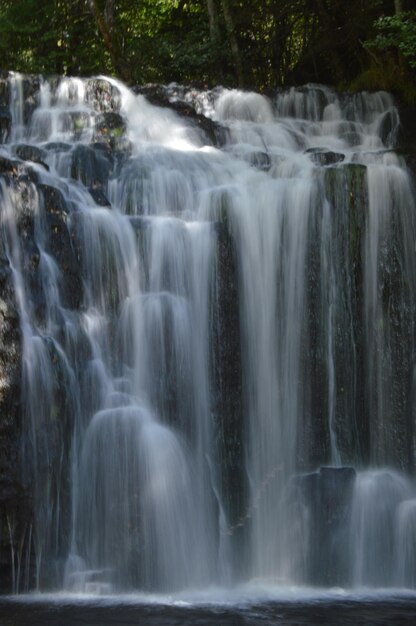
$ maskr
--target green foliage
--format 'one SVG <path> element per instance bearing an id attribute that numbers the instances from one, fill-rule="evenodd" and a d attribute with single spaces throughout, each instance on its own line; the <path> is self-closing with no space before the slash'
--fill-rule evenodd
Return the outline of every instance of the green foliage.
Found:
<path id="1" fill-rule="evenodd" d="M 3 67 L 19 71 L 33 73 L 53 73 L 66 74 L 82 73 L 86 74 L 95 72 L 97 68 L 97 60 L 100 59 L 101 71 L 109 70 L 108 56 L 101 41 L 97 36 L 95 27 L 87 7 L 85 0 L 41 0 L 0 0 L 0 58 Z"/>
<path id="2" fill-rule="evenodd" d="M 212 84 L 219 82 L 231 86 L 237 83 L 238 59 L 242 68 L 244 86 L 266 90 L 278 86 L 312 81 L 330 83 L 340 86 L 352 85 L 357 76 L 374 84 L 388 83 L 372 57 L 385 54 L 393 68 L 390 74 L 395 85 L 396 75 L 404 76 L 394 66 L 403 58 L 410 68 L 416 68 L 416 11 L 389 16 L 393 11 L 393 0 L 258 0 L 211 0 L 215 10 L 215 38 L 208 9 L 208 0 L 0 0 L 0 64 L 2 68 L 34 73 L 79 75 L 106 74 L 121 75 L 132 83 L 179 81 Z"/>
<path id="3" fill-rule="evenodd" d="M 384 51 L 397 49 L 407 61 L 412 69 L 416 69 L 416 11 L 399 12 L 392 16 L 385 16 L 379 17 L 375 23 L 375 27 L 377 34 L 373 40 L 367 42 L 366 47 Z"/>

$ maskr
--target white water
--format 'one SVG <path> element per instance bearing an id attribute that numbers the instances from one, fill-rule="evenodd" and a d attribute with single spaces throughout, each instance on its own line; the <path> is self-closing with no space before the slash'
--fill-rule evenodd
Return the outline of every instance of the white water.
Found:
<path id="1" fill-rule="evenodd" d="M 271 101 L 259 95 L 227 90 L 196 96 L 200 107 L 229 128 L 224 150 L 206 146 L 202 134 L 170 111 L 154 107 L 114 81 L 110 83 L 120 91 L 132 156 L 114 165 L 104 189 L 112 207 L 98 207 L 81 181 L 70 178 L 73 151 L 93 139 L 96 113 L 86 102 L 84 82 L 73 79 L 62 81 L 55 91 L 45 82 L 31 125 L 11 137 L 47 148 L 47 142 L 68 142 L 49 151 L 45 160 L 51 171 L 34 165 L 41 181 L 60 190 L 66 205 L 68 227 L 80 252 L 82 292 L 81 308 L 63 302 L 63 275 L 51 251 L 42 191 L 29 182 L 44 308 L 37 313 L 22 262 L 18 194 L 1 185 L 2 222 L 14 279 L 23 334 L 24 465 L 35 499 L 34 547 L 37 585 L 64 584 L 71 590 L 185 589 L 255 578 L 287 584 L 315 583 L 309 577 L 313 537 L 312 511 L 290 490 L 293 476 L 323 463 L 408 467 L 409 411 L 406 394 L 394 374 L 399 365 L 411 381 L 415 285 L 412 265 L 415 207 L 409 178 L 398 156 L 387 150 L 394 145 L 397 116 L 391 97 L 383 93 L 340 98 L 324 87 L 292 90 Z M 375 470 L 358 476 L 349 514 L 343 518 L 348 585 L 414 585 L 413 556 L 400 556 L 416 549 L 411 529 L 413 484 L 397 474 Z M 230 435 L 227 415 L 215 411 L 215 335 L 226 321 L 217 319 L 215 292 L 224 276 L 217 264 L 219 231 L 227 236 L 235 263 L 233 281 L 237 284 L 241 357 L 231 367 L 241 368 L 242 414 Z M 236 510 L 223 477 L 230 468 L 238 474 L 245 491 Z M 22 97 L 18 79 L 13 79 L 14 123 L 21 127 Z M 315 160 L 337 151 L 336 165 L 320 166 Z M 382 496 L 388 522 L 373 513 Z M 382 130 L 388 115 L 393 122 L 388 133 Z"/>

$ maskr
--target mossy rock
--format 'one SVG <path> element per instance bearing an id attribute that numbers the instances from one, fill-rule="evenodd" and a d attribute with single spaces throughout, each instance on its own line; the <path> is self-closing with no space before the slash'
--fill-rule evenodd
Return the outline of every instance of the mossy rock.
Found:
<path id="1" fill-rule="evenodd" d="M 106 143 L 113 150 L 130 150 L 130 145 L 126 135 L 126 123 L 123 117 L 119 113 L 113 112 L 106 112 L 97 116 L 95 121 L 94 138 L 95 142 Z"/>

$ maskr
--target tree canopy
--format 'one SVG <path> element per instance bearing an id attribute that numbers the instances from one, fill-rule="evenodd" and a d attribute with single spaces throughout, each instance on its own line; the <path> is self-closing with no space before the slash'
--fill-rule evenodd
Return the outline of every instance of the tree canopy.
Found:
<path id="1" fill-rule="evenodd" d="M 100 73 L 113 74 L 130 83 L 163 82 L 173 81 L 231 85 L 267 89 L 310 81 L 327 83 L 346 88 L 368 78 L 370 87 L 400 88 L 398 78 L 407 84 L 414 82 L 416 63 L 416 12 L 409 10 L 406 0 L 259 0 L 70 0 L 0 0 L 0 67 L 25 72 L 88 75 Z"/>

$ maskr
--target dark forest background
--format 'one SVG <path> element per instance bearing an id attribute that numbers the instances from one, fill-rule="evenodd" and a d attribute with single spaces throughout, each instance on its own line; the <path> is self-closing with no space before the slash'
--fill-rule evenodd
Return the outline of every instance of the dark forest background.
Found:
<path id="1" fill-rule="evenodd" d="M 310 82 L 323 82 L 344 90 L 365 89 L 386 89 L 398 93 L 409 102 L 416 102 L 416 0 L 0 0 L 0 68 L 31 73 L 78 75 L 113 74 L 131 84 L 173 81 L 211 85 L 218 84 L 255 88 L 264 91 L 280 86 Z"/>

